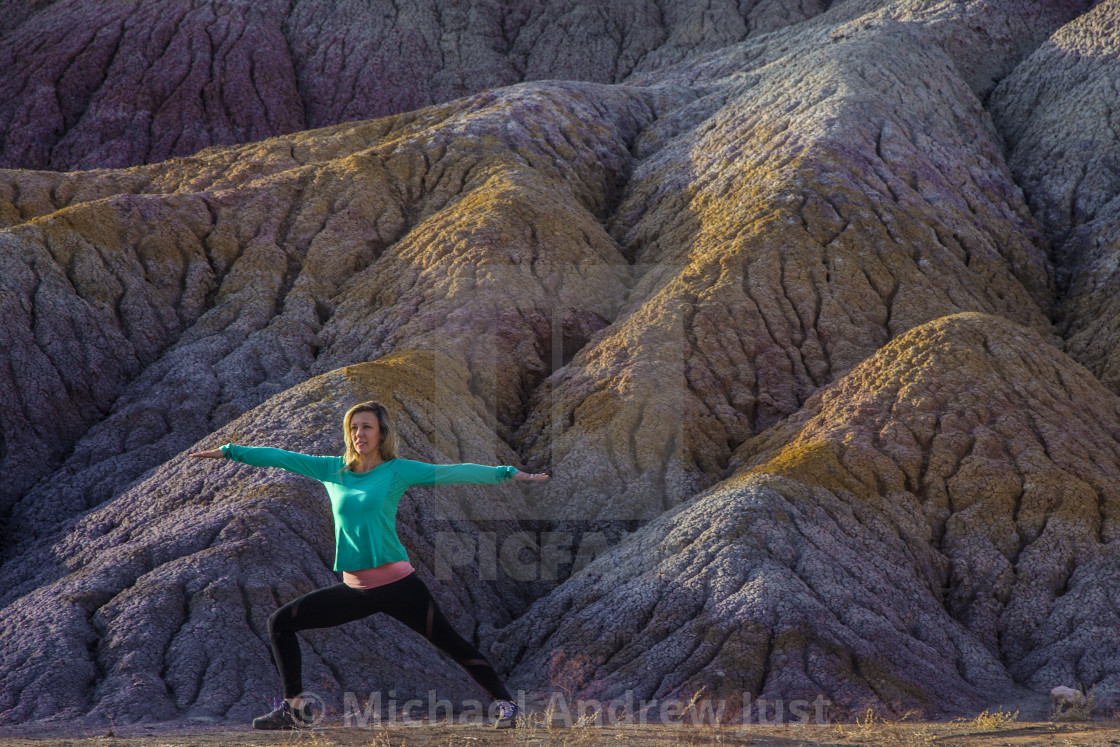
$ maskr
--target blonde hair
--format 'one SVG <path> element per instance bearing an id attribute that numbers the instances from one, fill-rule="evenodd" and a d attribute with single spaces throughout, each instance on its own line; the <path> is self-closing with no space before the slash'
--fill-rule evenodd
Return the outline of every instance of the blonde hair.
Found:
<path id="1" fill-rule="evenodd" d="M 359 456 L 354 447 L 352 436 L 350 431 L 351 421 L 356 414 L 363 412 L 373 412 L 377 419 L 381 438 L 379 446 L 380 455 L 385 462 L 397 458 L 397 440 L 395 432 L 389 422 L 387 410 L 384 406 L 374 401 L 369 401 L 356 405 L 349 409 L 345 415 L 343 424 L 345 448 L 343 459 L 344 469 L 351 469 L 358 465 Z"/>

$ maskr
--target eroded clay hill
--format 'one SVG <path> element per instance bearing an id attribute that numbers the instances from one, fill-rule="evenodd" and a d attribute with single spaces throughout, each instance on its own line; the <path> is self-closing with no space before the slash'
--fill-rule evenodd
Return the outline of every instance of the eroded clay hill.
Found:
<path id="1" fill-rule="evenodd" d="M 504 3 L 493 0 L 345 3 L 283 2 L 172 4 L 155 0 L 105 4 L 62 2 L 40 5 L 6 2 L 0 24 L 0 167 L 68 169 L 127 166 L 191 154 L 207 146 L 248 142 L 304 129 L 403 112 L 520 81 L 558 78 L 610 83 L 803 20 L 822 11 L 829 3 L 809 0 L 788 8 L 786 2 L 718 0 L 701 6 L 690 2 L 587 2 L 562 0 Z"/>
<path id="2" fill-rule="evenodd" d="M 1101 703 L 1120 685 L 1114 606 L 1120 419 L 1115 370 L 1115 149 L 1117 4 L 850 0 L 791 13 L 771 3 L 693 7 L 559 2 L 514 12 L 494 3 L 413 4 L 382 24 L 290 6 L 199 6 L 178 17 L 156 2 L 106 6 L 94 34 L 79 2 L 19 7 L 2 22 L 4 164 L 91 171 L 0 170 L 0 515 L 0 720 L 247 718 L 272 701 L 277 686 L 263 638 L 268 613 L 300 592 L 332 581 L 330 516 L 315 484 L 278 473 L 185 459 L 187 452 L 229 441 L 335 453 L 341 412 L 359 399 L 383 399 L 401 424 L 409 457 L 513 464 L 554 475 L 533 488 L 419 490 L 402 504 L 401 537 L 451 615 L 521 688 L 596 696 L 830 698 L 839 713 L 875 708 L 961 714 L 1059 684 L 1097 685 Z M 308 635 L 308 678 L 327 698 L 381 689 L 477 698 L 467 677 L 402 630 L 374 621 Z M 479 547 L 556 530 L 597 551 L 534 580 L 487 562 Z M 478 555 L 449 567 L 449 532 Z M 514 565 L 544 571 L 530 544 Z M 159 102 L 134 95 L 164 86 Z"/>
<path id="3" fill-rule="evenodd" d="M 834 703 L 941 715 L 1006 700 L 1016 683 L 1044 691 L 1057 681 L 1093 682 L 1105 693 L 1120 686 L 1116 547 L 1120 532 L 1120 401 L 1084 369 L 1032 331 L 992 315 L 962 314 L 940 318 L 898 337 L 834 384 L 813 396 L 798 413 L 737 449 L 730 478 L 652 521 L 533 606 L 500 634 L 501 651 L 527 652 L 519 661 L 507 660 L 516 682 L 533 688 L 541 670 L 587 698 L 691 699 L 695 693 L 731 700 L 745 692 L 774 702 L 825 696 Z"/>
<path id="4" fill-rule="evenodd" d="M 999 85 L 992 98 L 992 115 L 1004 132 L 1009 149 L 1008 163 L 1052 243 L 1063 300 L 1055 316 L 1069 352 L 1115 392 L 1120 392 L 1120 270 L 1120 136 L 1120 116 L 1116 107 L 1120 73 L 1120 37 L 1115 33 L 1120 4 L 1109 0 L 1063 27 Z"/>

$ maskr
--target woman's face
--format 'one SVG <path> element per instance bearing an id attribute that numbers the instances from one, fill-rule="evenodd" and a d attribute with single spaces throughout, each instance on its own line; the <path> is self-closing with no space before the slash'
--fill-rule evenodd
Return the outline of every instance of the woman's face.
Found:
<path id="1" fill-rule="evenodd" d="M 352 416 L 350 424 L 350 436 L 355 450 L 361 457 L 376 453 L 379 448 L 381 437 L 378 420 L 374 412 L 362 411 Z"/>

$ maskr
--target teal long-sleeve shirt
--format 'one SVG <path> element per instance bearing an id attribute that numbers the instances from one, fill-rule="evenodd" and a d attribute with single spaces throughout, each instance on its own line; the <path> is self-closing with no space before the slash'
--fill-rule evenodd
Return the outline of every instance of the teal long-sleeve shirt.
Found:
<path id="1" fill-rule="evenodd" d="M 228 458 L 241 463 L 262 467 L 276 467 L 312 478 L 324 484 L 331 502 L 336 536 L 334 571 L 358 571 L 409 558 L 396 532 L 396 517 L 399 500 L 407 488 L 416 485 L 430 486 L 467 483 L 472 484 L 497 484 L 510 479 L 517 470 L 510 466 L 492 467 L 474 464 L 436 465 L 398 458 L 384 462 L 363 474 L 343 469 L 343 459 L 339 456 L 316 456 L 266 447 L 249 447 L 226 444 L 220 448 Z"/>

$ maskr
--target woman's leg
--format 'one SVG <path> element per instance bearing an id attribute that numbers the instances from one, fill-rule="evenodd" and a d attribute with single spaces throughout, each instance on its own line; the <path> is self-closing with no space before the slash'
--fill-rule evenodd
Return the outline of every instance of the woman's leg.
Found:
<path id="1" fill-rule="evenodd" d="M 424 583 L 414 573 L 396 582 L 364 592 L 373 596 L 373 592 L 377 592 L 379 610 L 395 618 L 423 636 L 455 661 L 496 700 L 512 700 L 511 696 L 488 661 L 474 646 L 459 635 L 444 616 Z"/>
<path id="2" fill-rule="evenodd" d="M 307 629 L 331 627 L 362 618 L 378 611 L 362 593 L 342 583 L 308 593 L 284 605 L 271 615 L 268 623 L 274 661 L 283 683 L 285 699 L 291 700 L 303 692 L 301 674 L 301 653 L 296 632 Z"/>

